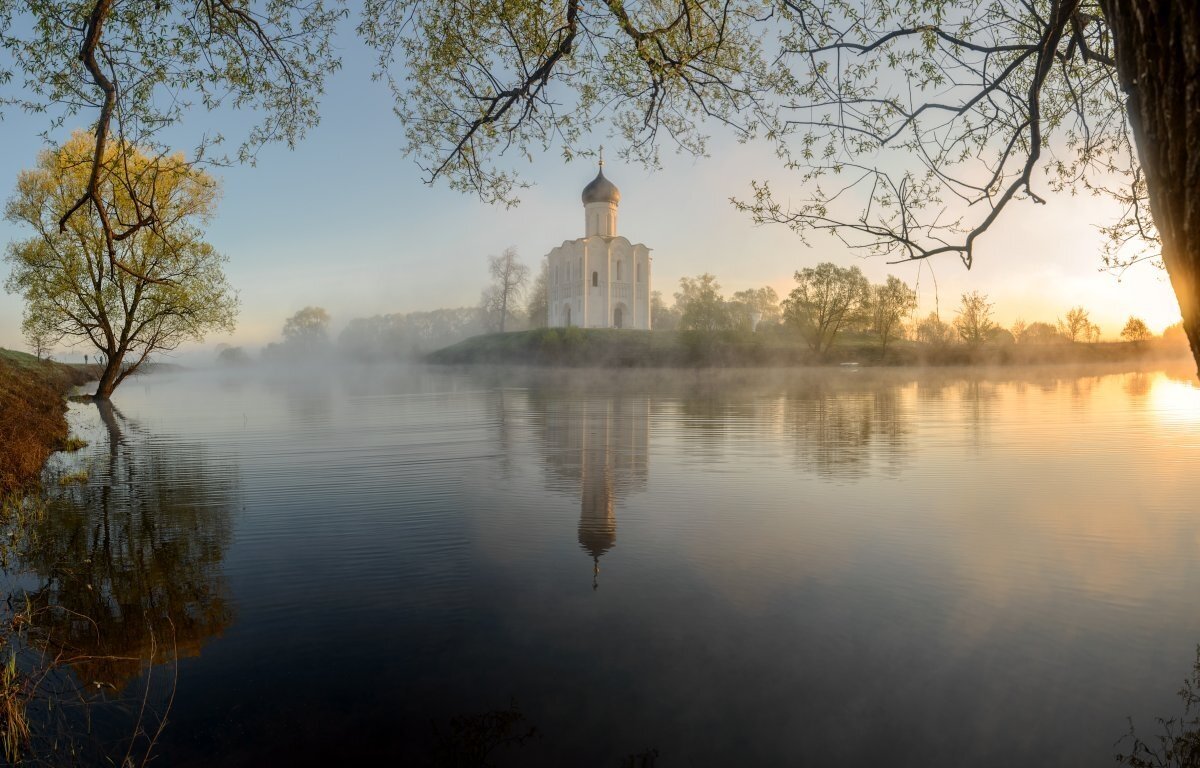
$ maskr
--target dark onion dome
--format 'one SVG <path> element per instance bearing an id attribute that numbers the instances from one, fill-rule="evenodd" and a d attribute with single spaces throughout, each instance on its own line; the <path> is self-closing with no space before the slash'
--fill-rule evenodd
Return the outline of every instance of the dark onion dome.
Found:
<path id="1" fill-rule="evenodd" d="M 605 177 L 601 168 L 595 178 L 584 189 L 582 193 L 582 201 L 584 205 L 592 203 L 605 202 L 619 205 L 620 193 L 617 187 Z"/>

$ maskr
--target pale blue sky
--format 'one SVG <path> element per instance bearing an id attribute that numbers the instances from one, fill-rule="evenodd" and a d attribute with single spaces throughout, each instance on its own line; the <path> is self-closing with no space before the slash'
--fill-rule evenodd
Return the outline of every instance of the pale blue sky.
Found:
<path id="1" fill-rule="evenodd" d="M 257 166 L 222 169 L 223 199 L 208 232 L 210 241 L 230 258 L 226 273 L 243 300 L 239 328 L 232 336 L 210 336 L 205 346 L 223 342 L 255 347 L 277 338 L 285 318 L 303 305 L 324 305 L 334 317 L 335 330 L 353 317 L 475 304 L 486 279 L 485 258 L 513 245 L 531 266 L 556 244 L 583 234 L 580 190 L 596 173 L 592 160 L 564 164 L 555 154 L 535 158 L 525 175 L 537 184 L 516 208 L 491 207 L 441 186 L 426 187 L 415 164 L 401 154 L 403 139 L 386 85 L 371 81 L 371 56 L 349 35 L 343 37 L 345 67 L 330 79 L 320 124 L 294 152 L 278 145 L 261 152 Z M 713 272 L 727 292 L 768 284 L 785 296 L 797 269 L 824 261 L 859 265 L 874 282 L 892 273 L 915 285 L 920 271 L 921 313 L 934 309 L 934 272 L 943 317 L 951 318 L 961 292 L 980 289 L 994 299 L 998 318 L 1005 326 L 1017 318 L 1051 321 L 1075 303 L 1087 306 L 1107 337 L 1115 337 L 1129 314 L 1141 315 L 1156 331 L 1178 319 L 1176 303 L 1162 272 L 1149 267 L 1135 268 L 1120 281 L 1099 269 L 1101 240 L 1094 224 L 1105 221 L 1111 210 L 1091 198 L 1051 197 L 1048 206 L 1025 204 L 1004 217 L 983 242 L 974 268 L 968 273 L 956 259 L 942 259 L 930 265 L 888 265 L 881 259 L 862 259 L 832 241 L 816 241 L 809 248 L 782 226 L 756 227 L 727 203 L 731 195 L 747 195 L 751 178 L 774 178 L 777 191 L 797 182 L 782 172 L 768 147 L 742 145 L 718 133 L 710 144 L 710 158 L 665 156 L 664 170 L 655 172 L 622 163 L 610 151 L 605 173 L 621 188 L 620 233 L 653 249 L 654 287 L 670 297 L 681 276 Z M 0 156 L 0 191 L 7 200 L 19 170 L 33 165 L 46 119 L 9 113 L 2 124 L 5 151 Z M 22 305 L 19 298 L 0 291 L 0 346 L 24 349 L 19 329 Z M 188 128 L 220 130 L 236 138 L 239 119 L 193 112 Z M 0 243 L 29 236 L 13 225 L 0 220 Z M 87 351 L 80 347 L 59 356 L 75 358 Z"/>

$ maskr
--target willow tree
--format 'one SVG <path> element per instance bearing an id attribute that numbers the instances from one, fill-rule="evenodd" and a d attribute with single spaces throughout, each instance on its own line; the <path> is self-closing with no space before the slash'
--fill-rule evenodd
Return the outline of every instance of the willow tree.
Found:
<path id="1" fill-rule="evenodd" d="M 79 133 L 59 149 L 43 151 L 36 168 L 20 173 L 15 194 L 5 207 L 8 220 L 32 228 L 34 237 L 10 244 L 6 258 L 12 269 L 5 287 L 26 301 L 25 325 L 52 334 L 52 344 L 65 340 L 93 346 L 105 360 L 95 398 L 106 401 L 125 378 L 138 370 L 153 353 L 171 350 L 188 340 L 201 340 L 208 331 L 232 330 L 238 302 L 222 271 L 224 258 L 203 240 L 199 225 L 212 214 L 218 190 L 215 181 L 186 162 L 182 156 L 151 156 L 115 142 L 108 145 L 102 168 L 121 167 L 121 173 L 104 173 L 100 192 L 115 221 L 132 221 L 141 202 L 150 201 L 156 212 L 156 221 L 114 241 L 114 252 L 96 210 L 80 211 L 59 228 L 59 212 L 87 188 L 93 146 L 91 137 Z M 123 180 L 134 180 L 133 189 L 126 189 Z"/>

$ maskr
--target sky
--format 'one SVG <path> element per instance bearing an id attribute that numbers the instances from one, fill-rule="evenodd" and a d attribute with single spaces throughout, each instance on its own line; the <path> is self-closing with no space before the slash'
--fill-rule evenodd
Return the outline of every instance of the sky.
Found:
<path id="1" fill-rule="evenodd" d="M 238 327 L 232 335 L 212 335 L 180 352 L 208 354 L 219 342 L 256 348 L 279 338 L 285 318 L 306 305 L 322 306 L 332 314 L 334 333 L 354 317 L 475 305 L 487 280 L 486 259 L 512 245 L 531 267 L 554 246 L 583 235 L 582 188 L 595 176 L 595 162 L 585 157 L 566 164 L 554 153 L 538 156 L 523 171 L 537 186 L 524 192 L 518 207 L 491 206 L 440 185 L 427 186 L 417 165 L 402 154 L 403 137 L 386 84 L 371 81 L 372 55 L 351 35 L 342 36 L 344 67 L 330 78 L 319 125 L 293 151 L 281 145 L 265 148 L 256 164 L 217 170 L 224 191 L 216 216 L 207 229 L 208 241 L 229 258 L 225 272 L 242 301 Z M 1165 272 L 1150 265 L 1137 266 L 1119 278 L 1100 269 L 1103 239 L 1097 228 L 1115 213 L 1107 203 L 1089 197 L 1048 194 L 1048 205 L 1017 204 L 980 240 L 974 266 L 969 271 L 954 257 L 891 266 L 882 258 L 864 258 L 831 239 L 813 238 L 809 246 L 780 225 L 757 226 L 731 206 L 729 197 L 750 197 L 750 180 L 771 179 L 775 192 L 803 196 L 798 180 L 783 171 L 769 146 L 739 143 L 716 130 L 706 158 L 665 154 L 659 171 L 626 164 L 607 151 L 606 175 L 622 190 L 618 233 L 652 248 L 652 287 L 669 299 L 681 277 L 712 272 L 726 293 L 770 284 L 782 298 L 792 289 L 794 271 L 825 261 L 859 266 L 873 283 L 892 273 L 918 289 L 921 315 L 937 309 L 949 320 L 962 292 L 979 290 L 994 302 L 996 320 L 1008 327 L 1015 319 L 1052 321 L 1077 304 L 1086 307 L 1106 338 L 1116 338 L 1129 315 L 1141 316 L 1156 333 L 1180 318 Z M 0 155 L 0 200 L 11 196 L 18 172 L 35 164 L 47 118 L 8 112 L 0 124 L 5 149 Z M 0 346 L 22 350 L 20 297 L 0 291 Z M 216 129 L 234 137 L 250 118 L 193 111 L 187 118 L 194 130 Z M 0 219 L 0 244 L 29 237 L 28 231 Z M 57 349 L 58 359 L 76 359 L 91 349 Z M 53 138 L 65 139 L 71 127 L 87 129 L 86 116 Z"/>

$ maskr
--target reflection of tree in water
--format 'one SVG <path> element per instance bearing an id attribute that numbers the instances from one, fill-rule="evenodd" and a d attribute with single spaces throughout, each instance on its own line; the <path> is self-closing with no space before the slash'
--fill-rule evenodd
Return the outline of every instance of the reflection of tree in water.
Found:
<path id="1" fill-rule="evenodd" d="M 593 559 L 593 587 L 598 586 L 599 558 L 616 545 L 616 502 L 620 497 L 645 488 L 648 477 L 648 429 L 650 402 L 647 398 L 596 394 L 574 395 L 567 393 L 560 396 L 546 390 L 537 390 L 530 394 L 530 409 L 541 436 L 543 462 L 553 487 L 577 489 L 580 499 L 579 545 Z"/>
<path id="2" fill-rule="evenodd" d="M 34 618 L 34 646 L 65 663 L 92 706 L 117 697 L 149 666 L 199 654 L 204 643 L 230 625 L 232 614 L 221 575 L 222 562 L 231 538 L 231 516 L 236 493 L 234 466 L 212 466 L 199 448 L 158 441 L 143 433 L 131 446 L 121 426 L 138 431 L 108 404 L 99 407 L 108 435 L 106 450 L 88 458 L 89 482 L 54 489 L 46 495 L 44 514 L 25 528 L 15 548 L 18 567 L 34 585 L 26 591 Z M 130 694 L 139 698 L 150 689 L 134 686 Z"/>
<path id="3" fill-rule="evenodd" d="M 1149 373 L 1141 372 L 1134 372 L 1126 375 L 1123 384 L 1123 389 L 1130 399 L 1136 401 L 1145 399 L 1152 388 L 1155 377 Z"/>
<path id="4" fill-rule="evenodd" d="M 825 379 L 804 381 L 787 388 L 783 402 L 783 424 L 795 442 L 797 458 L 802 466 L 822 477 L 850 479 L 863 476 L 871 472 L 873 459 L 881 459 L 883 472 L 897 474 L 906 456 L 910 416 L 904 406 L 898 384 L 870 381 L 865 387 L 857 383 Z"/>

